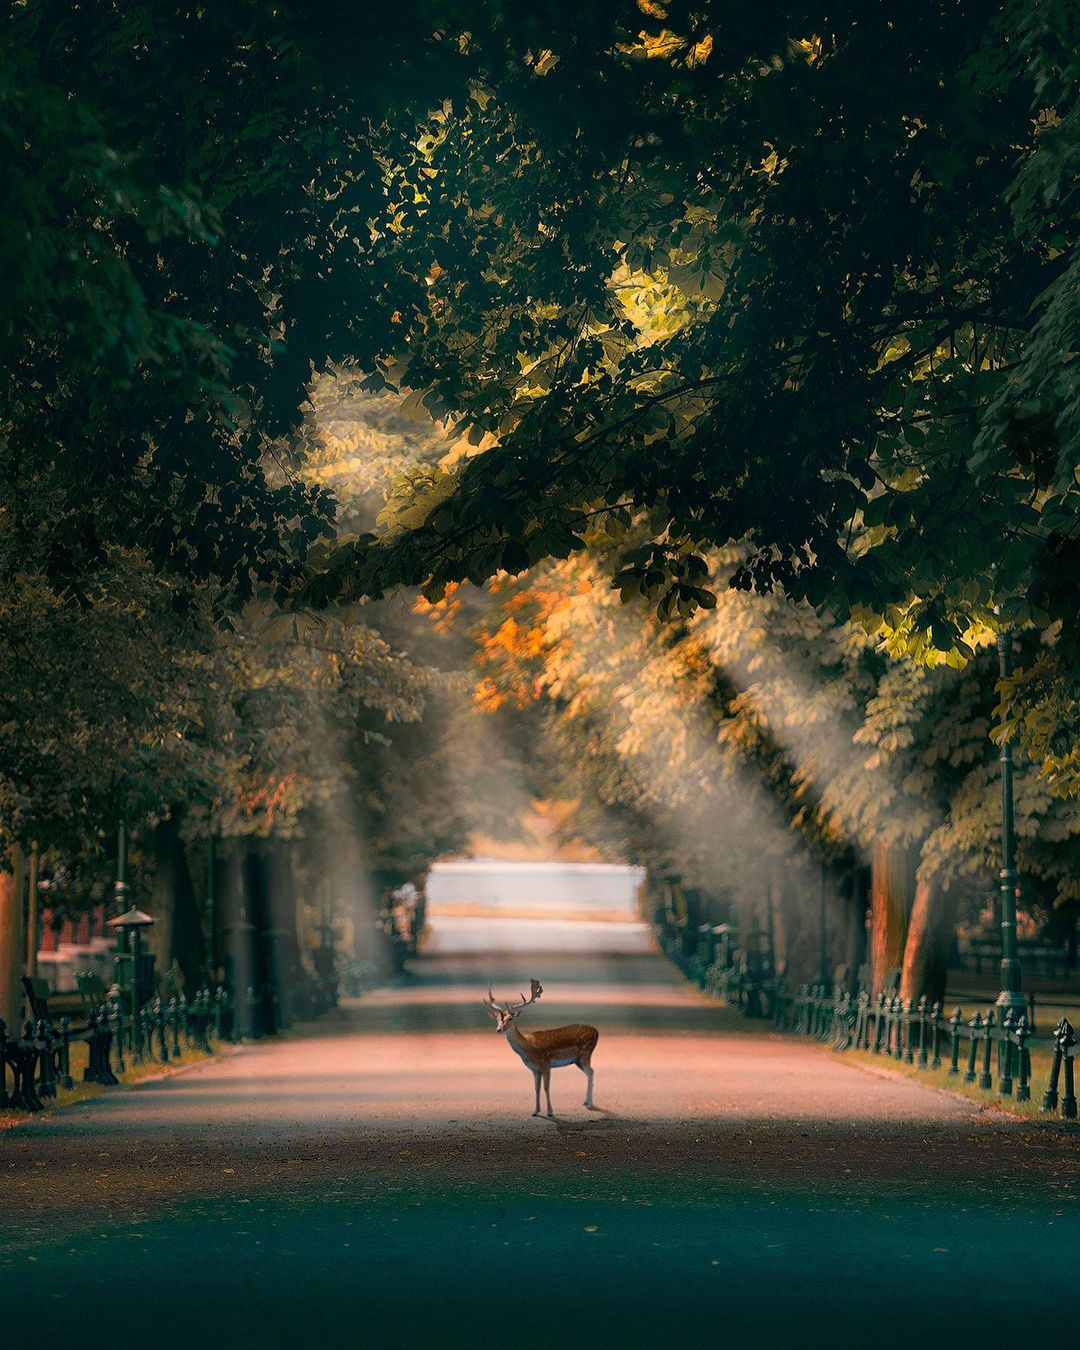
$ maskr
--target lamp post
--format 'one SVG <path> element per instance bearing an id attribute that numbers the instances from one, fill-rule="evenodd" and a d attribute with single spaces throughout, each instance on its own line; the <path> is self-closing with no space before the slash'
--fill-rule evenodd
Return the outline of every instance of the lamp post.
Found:
<path id="1" fill-rule="evenodd" d="M 125 824 L 122 820 L 118 826 L 117 847 L 117 873 L 114 888 L 114 902 L 116 914 L 121 914 L 127 909 L 126 900 L 128 887 L 126 881 L 126 829 Z"/>
<path id="2" fill-rule="evenodd" d="M 1000 872 L 1002 957 L 1001 964 L 1001 988 L 996 1005 L 1003 1009 L 1012 1009 L 1017 1013 L 1026 1012 L 1027 1003 L 1020 989 L 1020 970 L 1017 952 L 1017 902 L 1020 896 L 1015 865 L 1014 841 L 1013 758 L 1011 737 L 1003 738 L 1000 757 L 1002 794 L 1002 866 Z M 999 674 L 1002 680 L 1008 679 L 1012 672 L 1012 634 L 1007 630 L 998 635 Z"/>
<path id="3" fill-rule="evenodd" d="M 117 957 L 118 962 L 126 959 L 131 962 L 130 985 L 130 1010 L 133 1019 L 137 1019 L 140 1005 L 139 1001 L 141 941 L 142 930 L 152 925 L 155 921 L 152 917 L 134 907 L 109 921 L 108 926 L 114 929 L 123 940 L 125 949 L 124 954 Z"/>

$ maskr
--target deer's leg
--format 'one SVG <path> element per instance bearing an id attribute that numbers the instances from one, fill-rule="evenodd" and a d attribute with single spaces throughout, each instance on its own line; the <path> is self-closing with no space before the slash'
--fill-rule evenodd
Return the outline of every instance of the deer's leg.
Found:
<path id="1" fill-rule="evenodd" d="M 594 1072 L 588 1061 L 579 1061 L 578 1066 L 586 1076 L 587 1082 L 587 1089 L 584 1104 L 586 1108 L 593 1109 L 593 1090 Z"/>
<path id="2" fill-rule="evenodd" d="M 541 1086 L 541 1074 L 539 1070 L 534 1070 L 535 1096 L 535 1108 L 533 1115 L 538 1117 L 541 1113 L 541 1104 L 540 1100 Z"/>
<path id="3" fill-rule="evenodd" d="M 549 1067 L 542 1070 L 542 1075 L 547 1104 L 547 1117 L 553 1117 L 550 1094 L 550 1069 Z"/>

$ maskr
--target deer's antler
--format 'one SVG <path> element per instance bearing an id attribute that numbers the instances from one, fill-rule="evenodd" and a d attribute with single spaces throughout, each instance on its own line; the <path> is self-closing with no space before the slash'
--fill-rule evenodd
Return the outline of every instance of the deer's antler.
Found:
<path id="1" fill-rule="evenodd" d="M 542 985 L 536 979 L 532 979 L 530 996 L 521 995 L 521 1003 L 515 1006 L 520 1010 L 538 1000 L 543 992 Z"/>
<path id="2" fill-rule="evenodd" d="M 489 984 L 488 997 L 484 1004 L 491 1009 L 506 1012 L 514 1011 L 518 1012 L 539 999 L 543 992 L 543 988 L 539 981 L 531 979 L 531 992 L 527 998 L 523 993 L 518 1004 L 499 1004 L 495 998 L 491 987 Z"/>

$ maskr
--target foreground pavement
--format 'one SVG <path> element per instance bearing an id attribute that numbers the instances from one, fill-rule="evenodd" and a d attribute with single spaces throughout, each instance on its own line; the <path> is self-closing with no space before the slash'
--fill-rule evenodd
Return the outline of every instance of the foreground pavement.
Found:
<path id="1" fill-rule="evenodd" d="M 637 925 L 446 919 L 436 923 L 428 953 L 401 987 L 377 992 L 280 1041 L 248 1046 L 184 1076 L 99 1097 L 0 1135 L 0 1323 L 13 1347 L 75 1338 L 81 1347 L 112 1345 L 136 1329 L 140 1345 L 157 1346 L 473 1346 L 501 1340 L 517 1346 L 669 1346 L 702 1339 L 745 1346 L 991 1345 L 1056 1333 L 1074 1320 L 1074 1255 L 1080 1248 L 1080 1138 L 1057 1127 L 1035 1127 L 904 1079 L 865 1071 L 814 1044 L 746 1032 L 672 973 Z M 491 1028 L 478 1001 L 489 979 L 508 997 L 535 975 L 546 985 L 543 1001 L 524 1015 L 532 1028 L 579 1019 L 597 1024 L 596 1113 L 583 1109 L 584 1079 L 571 1067 L 552 1075 L 556 1121 L 531 1118 L 532 1078 Z"/>

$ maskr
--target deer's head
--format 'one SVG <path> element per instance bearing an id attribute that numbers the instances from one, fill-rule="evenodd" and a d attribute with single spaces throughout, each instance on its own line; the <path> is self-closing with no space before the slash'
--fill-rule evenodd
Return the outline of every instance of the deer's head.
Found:
<path id="1" fill-rule="evenodd" d="M 497 1002 L 490 987 L 484 1005 L 495 1020 L 497 1032 L 504 1033 L 524 1008 L 539 999 L 543 991 L 541 984 L 534 978 L 531 982 L 531 990 L 529 998 L 522 994 L 520 1002 L 502 1005 Z"/>

